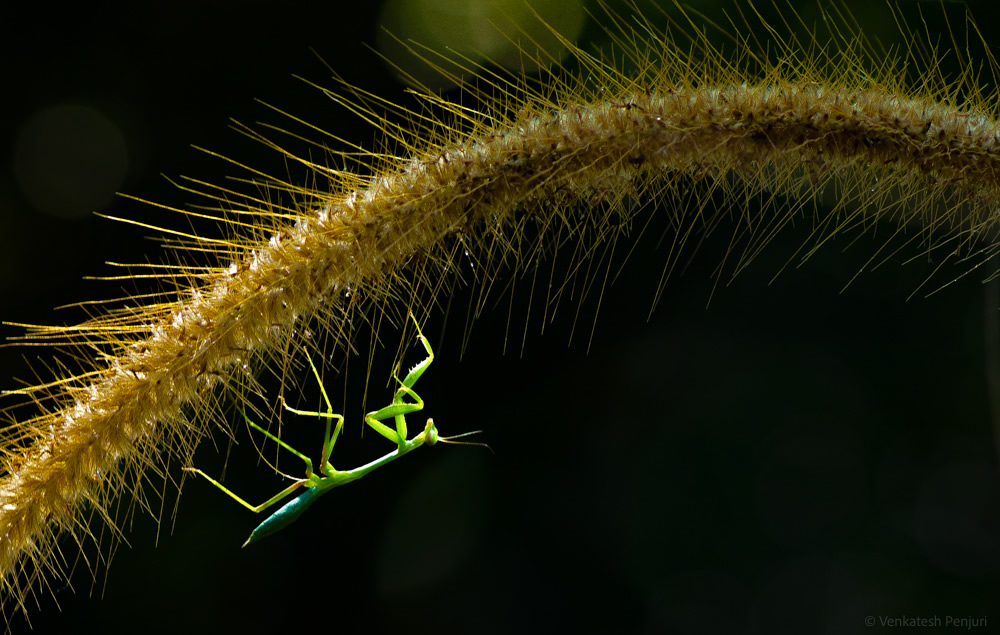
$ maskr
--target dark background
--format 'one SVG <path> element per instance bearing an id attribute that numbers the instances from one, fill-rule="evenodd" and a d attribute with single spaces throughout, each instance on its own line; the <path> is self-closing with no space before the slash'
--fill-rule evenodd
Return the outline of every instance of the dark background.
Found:
<path id="1" fill-rule="evenodd" d="M 156 547 L 156 524 L 141 514 L 123 528 L 132 546 L 118 549 L 108 576 L 102 566 L 93 589 L 84 566 L 73 579 L 74 593 L 58 583 L 30 611 L 36 633 L 282 632 L 318 628 L 339 632 L 507 632 L 515 631 L 841 633 L 867 631 L 865 617 L 987 617 L 986 633 L 999 625 L 1000 549 L 995 431 L 989 401 L 984 306 L 990 306 L 979 274 L 967 276 L 928 298 L 910 296 L 936 264 L 907 253 L 845 287 L 883 240 L 838 241 L 801 268 L 776 273 L 808 234 L 806 226 L 788 232 L 749 269 L 708 299 L 726 231 L 708 243 L 683 277 L 673 278 L 658 309 L 646 320 L 665 256 L 647 236 L 603 301 L 588 353 L 587 334 L 595 314 L 596 295 L 583 304 L 572 345 L 567 347 L 576 307 L 565 305 L 543 336 L 534 317 L 522 356 L 513 345 L 502 355 L 508 308 L 506 300 L 477 323 L 465 354 L 458 350 L 468 297 L 458 296 L 446 321 L 431 315 L 426 330 L 440 357 L 418 387 L 443 435 L 479 428 L 495 452 L 446 445 L 422 451 L 320 501 L 294 526 L 244 551 L 238 548 L 259 520 L 202 481 L 187 484 L 175 525 L 170 521 L 171 493 Z M 363 43 L 375 43 L 379 6 L 353 3 L 347 16 L 333 3 L 206 3 L 117 8 L 13 9 L 4 58 L 0 172 L 0 318 L 14 322 L 71 323 L 81 315 L 50 310 L 56 305 L 116 295 L 116 284 L 81 281 L 81 276 L 114 271 L 101 263 L 159 260 L 148 232 L 87 215 L 69 219 L 42 215 L 27 200 L 14 174 L 15 149 L 24 126 L 38 110 L 58 103 L 85 103 L 98 108 L 123 129 L 130 157 L 120 191 L 179 207 L 191 201 L 161 176 L 189 175 L 218 183 L 237 168 L 192 149 L 193 144 L 281 173 L 282 162 L 227 127 L 228 119 L 281 121 L 253 99 L 260 98 L 358 143 L 371 143 L 373 132 L 290 74 L 324 83 L 327 73 L 310 46 L 350 82 L 393 100 L 404 87 Z M 237 426 L 240 444 L 229 462 L 227 484 L 255 502 L 283 487 L 279 478 L 253 463 L 245 428 Z M 334 458 L 347 468 L 388 450 L 372 433 L 360 440 L 361 394 L 347 390 L 348 431 Z M 133 201 L 112 197 L 97 211 L 155 223 L 179 221 Z M 31 376 L 20 356 L 35 359 L 39 349 L 0 349 L 3 385 Z M 869 35 L 891 34 L 891 15 L 864 7 L 860 20 Z M 387 363 L 375 367 L 368 406 L 388 402 Z M 222 457 L 206 442 L 196 462 L 213 474 L 221 472 Z M 319 430 L 294 445 L 315 457 Z M 511 323 L 518 334 L 524 322 L 523 298 L 517 298 Z M 941 14 L 932 4 L 909 3 L 904 12 Z M 19 614 L 8 623 L 13 633 L 29 630 Z M 412 365 L 423 353 L 414 346 L 406 359 Z M 592 24 L 582 38 L 601 40 Z M 992 19 L 976 4 L 980 24 Z"/>

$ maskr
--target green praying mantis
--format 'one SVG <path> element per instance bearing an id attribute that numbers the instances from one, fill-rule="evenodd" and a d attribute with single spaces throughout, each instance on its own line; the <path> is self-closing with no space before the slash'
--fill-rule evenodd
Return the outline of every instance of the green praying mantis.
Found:
<path id="1" fill-rule="evenodd" d="M 320 386 L 321 393 L 327 408 L 326 412 L 298 410 L 287 405 L 282 396 L 281 401 L 284 409 L 295 414 L 319 417 L 326 420 L 319 473 L 315 473 L 311 459 L 252 421 L 243 413 L 245 422 L 305 462 L 305 478 L 299 479 L 260 505 L 252 505 L 198 468 L 187 467 L 183 470 L 202 476 L 229 496 L 255 513 L 259 513 L 282 501 L 301 487 L 307 490 L 282 506 L 257 526 L 243 545 L 245 547 L 288 526 L 302 515 L 309 506 L 323 494 L 335 488 L 354 481 L 423 445 L 433 445 L 439 441 L 450 442 L 454 439 L 478 433 L 474 431 L 450 437 L 440 437 L 432 419 L 428 417 L 423 432 L 408 440 L 405 416 L 424 409 L 424 401 L 412 388 L 434 360 L 434 353 L 411 312 L 417 328 L 417 336 L 427 353 L 427 357 L 413 367 L 403 380 L 398 378 L 398 364 L 394 376 L 399 384 L 391 404 L 365 415 L 364 421 L 380 434 L 398 446 L 395 450 L 358 468 L 344 471 L 335 469 L 329 461 L 335 443 L 343 427 L 344 417 L 334 413 L 317 368 L 308 357 L 309 364 Z M 395 430 L 381 422 L 389 419 L 395 419 Z M 410 403 L 403 401 L 407 395 L 415 401 Z M 331 434 L 331 426 L 335 419 L 336 425 Z"/>

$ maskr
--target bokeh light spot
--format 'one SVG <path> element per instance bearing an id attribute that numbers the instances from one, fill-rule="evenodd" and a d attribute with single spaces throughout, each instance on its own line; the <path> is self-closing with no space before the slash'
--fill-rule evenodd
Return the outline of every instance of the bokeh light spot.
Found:
<path id="1" fill-rule="evenodd" d="M 432 70 L 427 63 L 407 53 L 398 40 L 415 42 L 419 51 L 423 47 L 435 52 L 463 56 L 475 63 L 493 63 L 515 71 L 534 72 L 539 66 L 532 58 L 540 48 L 544 53 L 544 62 L 558 61 L 566 51 L 549 27 L 562 34 L 570 41 L 575 41 L 584 27 L 586 15 L 581 0 L 536 0 L 529 6 L 521 0 L 390 0 L 383 6 L 380 22 L 388 32 L 380 32 L 377 41 L 380 52 L 419 82 L 431 88 L 448 88 L 451 82 Z M 440 62 L 431 52 L 420 51 L 431 62 Z M 533 11 L 545 22 L 540 21 Z"/>
<path id="2" fill-rule="evenodd" d="M 14 171 L 24 195 L 36 209 L 50 215 L 66 218 L 85 216 L 107 205 L 124 180 L 128 166 L 128 154 L 124 136 L 118 126 L 89 105 L 65 104 L 47 108 L 38 112 L 21 127 L 14 151 Z"/>

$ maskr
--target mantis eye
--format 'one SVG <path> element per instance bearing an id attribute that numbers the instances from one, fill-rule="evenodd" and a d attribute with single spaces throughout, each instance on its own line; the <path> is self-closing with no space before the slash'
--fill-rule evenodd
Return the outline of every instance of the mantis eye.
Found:
<path id="1" fill-rule="evenodd" d="M 425 444 L 430 446 L 435 444 L 438 439 L 438 432 L 432 418 L 428 418 L 425 428 L 424 434 L 425 440 Z"/>

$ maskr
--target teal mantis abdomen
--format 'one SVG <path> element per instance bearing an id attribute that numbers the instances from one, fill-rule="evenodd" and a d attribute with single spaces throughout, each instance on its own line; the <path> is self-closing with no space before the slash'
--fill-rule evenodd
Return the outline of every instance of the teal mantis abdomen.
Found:
<path id="1" fill-rule="evenodd" d="M 299 518 L 318 496 L 321 490 L 317 488 L 310 488 L 272 514 L 253 530 L 250 536 L 243 546 L 244 547 L 282 529 Z"/>

